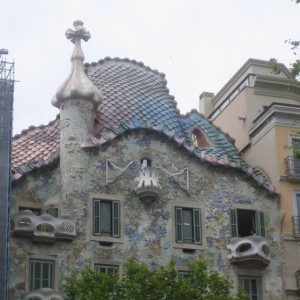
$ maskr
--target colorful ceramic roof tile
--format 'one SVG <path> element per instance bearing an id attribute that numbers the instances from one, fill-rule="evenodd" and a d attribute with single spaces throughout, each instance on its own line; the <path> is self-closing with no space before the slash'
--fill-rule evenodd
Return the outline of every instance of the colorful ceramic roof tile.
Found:
<path id="1" fill-rule="evenodd" d="M 89 137 L 83 147 L 96 147 L 108 142 L 127 131 L 144 129 L 156 131 L 175 142 L 180 146 L 186 149 L 188 153 L 212 164 L 241 169 L 246 175 L 255 179 L 257 183 L 272 192 L 276 192 L 266 176 L 259 169 L 253 169 L 241 159 L 231 138 L 194 110 L 184 116 L 180 115 L 176 102 L 169 92 L 164 74 L 145 66 L 141 63 L 127 59 L 107 58 L 96 63 L 85 64 L 86 73 L 90 79 L 101 92 L 103 100 L 98 107 L 93 134 Z M 44 127 L 32 127 L 13 138 L 13 178 L 17 179 L 30 170 L 40 167 L 58 159 L 59 155 L 59 118 Z M 196 147 L 191 140 L 194 129 L 199 129 L 205 136 L 209 143 L 209 147 Z"/>

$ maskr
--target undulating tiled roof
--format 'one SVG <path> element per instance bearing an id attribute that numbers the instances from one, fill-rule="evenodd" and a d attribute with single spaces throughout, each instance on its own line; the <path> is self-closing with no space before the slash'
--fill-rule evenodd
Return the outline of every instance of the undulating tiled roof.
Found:
<path id="1" fill-rule="evenodd" d="M 18 179 L 24 174 L 35 168 L 50 164 L 59 157 L 59 145 L 60 141 L 59 116 L 57 116 L 56 120 L 49 122 L 47 126 L 42 125 L 38 127 L 31 126 L 28 130 L 24 130 L 19 134 L 15 135 L 12 142 L 12 175 L 13 179 Z"/>
<path id="2" fill-rule="evenodd" d="M 140 63 L 127 59 L 107 58 L 96 63 L 85 65 L 87 75 L 102 93 L 103 99 L 97 110 L 97 119 L 94 131 L 83 146 L 88 147 L 94 147 L 106 143 L 117 136 L 122 134 L 126 131 L 141 129 L 155 130 L 174 140 L 177 144 L 185 148 L 189 153 L 193 154 L 203 161 L 207 161 L 215 165 L 222 165 L 240 169 L 270 191 L 274 191 L 273 187 L 269 182 L 267 178 L 261 171 L 253 169 L 241 159 L 233 143 L 233 139 L 227 135 L 194 110 L 185 116 L 181 116 L 173 96 L 169 95 L 165 75 L 149 68 Z M 59 117 L 47 126 L 29 129 L 13 139 L 13 178 L 17 179 L 30 170 L 46 165 L 58 158 L 59 154 Z M 210 143 L 210 147 L 195 147 L 191 140 L 192 131 L 196 128 L 200 129 Z"/>

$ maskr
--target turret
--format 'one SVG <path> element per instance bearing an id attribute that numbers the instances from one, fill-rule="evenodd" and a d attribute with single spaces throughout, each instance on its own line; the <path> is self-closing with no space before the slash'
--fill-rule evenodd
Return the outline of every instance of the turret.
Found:
<path id="1" fill-rule="evenodd" d="M 100 91 L 94 86 L 85 73 L 83 68 L 84 56 L 81 47 L 81 40 L 88 41 L 90 37 L 90 33 L 83 27 L 83 22 L 79 21 L 74 21 L 74 30 L 69 28 L 66 32 L 66 37 L 72 41 L 75 45 L 73 53 L 71 57 L 72 68 L 70 74 L 63 84 L 58 89 L 56 94 L 52 100 L 52 104 L 56 107 L 60 109 L 60 125 L 61 129 L 60 144 L 60 160 L 62 176 L 62 180 L 63 200 L 69 194 L 75 191 L 84 190 L 89 177 L 86 171 L 86 165 L 87 153 L 81 148 L 93 129 L 94 115 L 96 110 L 102 99 Z"/>

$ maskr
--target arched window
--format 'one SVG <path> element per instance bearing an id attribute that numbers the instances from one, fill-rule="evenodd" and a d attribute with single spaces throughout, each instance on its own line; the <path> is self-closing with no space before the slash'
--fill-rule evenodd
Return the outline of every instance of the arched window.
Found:
<path id="1" fill-rule="evenodd" d="M 192 137 L 191 135 L 193 145 L 200 148 L 205 148 L 210 146 L 210 144 L 207 139 L 203 133 L 200 129 L 197 128 L 192 131 Z"/>

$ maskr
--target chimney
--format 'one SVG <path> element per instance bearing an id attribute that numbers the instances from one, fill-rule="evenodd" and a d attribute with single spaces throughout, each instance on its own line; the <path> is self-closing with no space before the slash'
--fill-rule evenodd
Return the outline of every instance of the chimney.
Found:
<path id="1" fill-rule="evenodd" d="M 199 98 L 199 112 L 201 113 L 207 118 L 213 110 L 213 107 L 212 100 L 214 96 L 214 93 L 203 91 L 205 92 L 202 92 Z"/>

